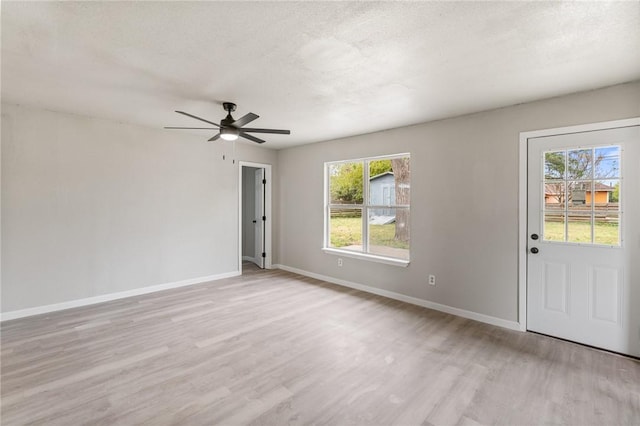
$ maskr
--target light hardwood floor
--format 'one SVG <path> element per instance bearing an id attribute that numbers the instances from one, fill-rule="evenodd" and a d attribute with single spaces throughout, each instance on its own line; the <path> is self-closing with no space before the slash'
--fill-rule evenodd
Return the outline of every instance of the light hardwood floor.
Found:
<path id="1" fill-rule="evenodd" d="M 539 335 L 511 331 L 280 271 L 261 271 L 245 266 L 245 273 L 239 277 L 3 323 L 1 329 L 1 421 L 3 425 L 40 424 L 44 425 L 117 424 L 180 425 L 241 424 L 285 425 L 294 424 L 363 425 L 465 425 L 492 424 L 513 425 L 568 424 L 579 425 L 640 424 L 640 362 Z"/>

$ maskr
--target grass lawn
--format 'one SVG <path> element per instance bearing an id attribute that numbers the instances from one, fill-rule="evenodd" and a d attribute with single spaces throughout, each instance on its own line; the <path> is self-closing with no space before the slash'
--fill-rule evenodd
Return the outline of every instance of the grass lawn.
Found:
<path id="1" fill-rule="evenodd" d="M 360 217 L 335 217 L 331 219 L 331 233 L 330 237 L 331 246 L 336 248 L 354 245 L 362 245 L 362 221 Z M 408 249 L 409 245 L 407 242 L 395 240 L 395 224 L 390 224 L 386 225 L 370 225 L 369 232 L 369 237 L 370 245 L 377 245 L 381 246 Z"/>
<path id="2" fill-rule="evenodd" d="M 596 222 L 594 228 L 595 235 L 594 242 L 598 244 L 611 245 L 619 245 L 618 237 L 619 227 L 617 223 L 610 223 Z M 586 222 L 569 221 L 568 226 L 568 241 L 582 243 L 591 243 L 591 230 L 590 223 Z M 564 223 L 551 221 L 545 222 L 544 239 L 550 241 L 564 241 Z"/>
<path id="3" fill-rule="evenodd" d="M 331 221 L 331 246 L 338 248 L 353 245 L 362 245 L 362 233 L 361 226 L 362 222 L 360 217 L 333 217 Z M 410 245 L 406 242 L 394 240 L 395 230 L 395 223 L 386 225 L 370 225 L 370 244 L 389 247 L 408 249 Z M 594 229 L 595 233 L 595 243 L 607 245 L 619 245 L 618 236 L 619 228 L 617 223 L 610 223 L 596 222 Z M 591 243 L 591 233 L 590 224 L 586 222 L 569 221 L 569 242 Z M 545 240 L 552 241 L 564 241 L 564 223 L 550 221 L 545 223 Z"/>

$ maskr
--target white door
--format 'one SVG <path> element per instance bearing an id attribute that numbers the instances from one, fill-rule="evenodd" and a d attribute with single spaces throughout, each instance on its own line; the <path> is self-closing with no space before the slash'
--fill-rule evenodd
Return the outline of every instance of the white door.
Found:
<path id="1" fill-rule="evenodd" d="M 619 128 L 528 139 L 528 237 L 527 274 L 527 326 L 529 330 L 626 354 L 640 356 L 640 126 Z"/>
<path id="2" fill-rule="evenodd" d="M 264 251 L 265 219 L 265 212 L 264 208 L 265 202 L 265 185 L 264 181 L 265 177 L 265 170 L 261 168 L 256 170 L 255 171 L 255 229 L 255 241 L 254 245 L 255 249 L 254 258 L 257 264 L 260 268 L 264 268 L 265 259 L 263 255 Z"/>

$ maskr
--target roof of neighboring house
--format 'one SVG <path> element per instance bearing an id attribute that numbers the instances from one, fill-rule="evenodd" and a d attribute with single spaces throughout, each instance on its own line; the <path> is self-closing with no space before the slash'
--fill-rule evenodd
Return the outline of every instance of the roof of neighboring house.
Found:
<path id="1" fill-rule="evenodd" d="M 372 177 L 370 177 L 370 181 L 372 181 L 376 179 L 380 178 L 387 175 L 394 175 L 393 172 L 389 171 L 385 172 L 374 176 Z"/>
<path id="2" fill-rule="evenodd" d="M 598 192 L 612 192 L 616 189 L 614 187 L 599 182 L 595 182 L 595 191 Z M 556 184 L 545 184 L 545 194 L 548 195 L 553 195 L 558 194 L 557 188 Z M 590 189 L 585 191 L 590 192 Z"/>

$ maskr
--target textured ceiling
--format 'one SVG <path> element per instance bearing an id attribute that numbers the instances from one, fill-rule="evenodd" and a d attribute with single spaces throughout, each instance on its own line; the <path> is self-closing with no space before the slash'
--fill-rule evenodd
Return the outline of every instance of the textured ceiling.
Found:
<path id="1" fill-rule="evenodd" d="M 640 2 L 634 2 L 224 2 L 1 2 L 2 23 L 2 101 L 162 128 L 166 125 L 188 126 L 201 124 L 174 113 L 177 108 L 218 122 L 224 115 L 220 102 L 229 100 L 238 104 L 237 118 L 250 111 L 262 116 L 250 126 L 290 128 L 291 136 L 265 135 L 266 147 L 279 148 L 397 127 L 640 79 Z M 203 141 L 213 133 L 203 132 Z"/>

